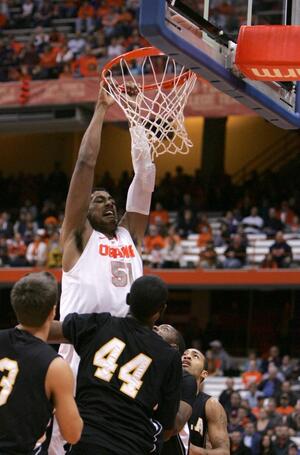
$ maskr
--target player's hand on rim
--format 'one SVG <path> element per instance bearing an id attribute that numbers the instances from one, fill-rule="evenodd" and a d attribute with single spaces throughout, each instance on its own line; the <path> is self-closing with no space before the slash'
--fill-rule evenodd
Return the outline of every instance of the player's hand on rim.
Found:
<path id="1" fill-rule="evenodd" d="M 104 81 L 101 81 L 99 90 L 98 97 L 96 105 L 96 110 L 101 107 L 109 108 L 115 101 L 111 95 L 109 93 L 106 87 L 106 85 Z"/>

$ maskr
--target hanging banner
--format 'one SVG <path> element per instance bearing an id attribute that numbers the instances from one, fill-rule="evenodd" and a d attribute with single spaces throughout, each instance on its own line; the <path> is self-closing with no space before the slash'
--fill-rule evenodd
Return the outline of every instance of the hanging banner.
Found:
<path id="1" fill-rule="evenodd" d="M 87 78 L 85 79 L 70 79 L 39 81 L 30 81 L 28 93 L 25 102 L 21 99 L 22 82 L 16 82 L 0 83 L 0 108 L 11 107 L 17 107 L 55 105 L 76 105 L 94 103 L 96 99 L 99 88 L 99 80 L 96 78 Z M 217 90 L 207 82 L 201 80 L 196 85 L 188 101 L 185 111 L 186 116 L 224 117 L 231 115 L 249 115 L 254 114 L 251 110 L 240 104 L 232 98 L 222 93 Z M 122 121 L 126 118 L 120 108 L 116 104 L 109 109 L 106 118 L 107 121 Z"/>

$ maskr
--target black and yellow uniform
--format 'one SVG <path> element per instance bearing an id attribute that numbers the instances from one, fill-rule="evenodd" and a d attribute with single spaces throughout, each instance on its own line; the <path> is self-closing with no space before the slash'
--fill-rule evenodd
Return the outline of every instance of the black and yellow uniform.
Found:
<path id="1" fill-rule="evenodd" d="M 181 396 L 180 400 L 185 402 L 193 408 L 194 403 L 196 398 L 197 388 L 197 384 L 195 378 L 183 369 L 183 374 L 181 392 Z M 186 455 L 188 452 L 188 441 L 184 441 L 179 433 L 171 438 L 163 444 L 161 455 Z M 189 434 L 188 424 L 186 424 L 184 428 L 184 435 L 187 440 L 188 438 L 188 432 Z"/>
<path id="2" fill-rule="evenodd" d="M 113 317 L 108 313 L 79 315 L 75 313 L 67 316 L 63 323 L 64 337 L 71 341 L 81 359 L 78 372 L 77 381 L 76 401 L 85 425 L 80 442 L 71 449 L 70 453 L 88 454 L 92 450 L 95 455 L 103 453 L 122 455 L 144 455 L 148 453 L 156 453 L 156 444 L 161 427 L 152 421 L 153 410 L 159 402 L 159 407 L 156 417 L 165 430 L 173 428 L 174 420 L 179 406 L 182 371 L 180 355 L 159 336 L 150 329 L 131 317 L 121 318 Z"/>
<path id="3" fill-rule="evenodd" d="M 198 447 L 205 448 L 206 438 L 207 437 L 208 425 L 205 410 L 206 403 L 211 396 L 203 392 L 199 392 L 194 403 L 192 415 L 189 422 L 190 426 L 190 443 Z"/>
<path id="4" fill-rule="evenodd" d="M 47 425 L 53 413 L 53 407 L 45 392 L 45 379 L 50 363 L 58 356 L 54 349 L 38 338 L 25 331 L 16 328 L 0 331 L 0 455 L 23 455 L 31 454 L 38 440 L 45 433 Z"/>

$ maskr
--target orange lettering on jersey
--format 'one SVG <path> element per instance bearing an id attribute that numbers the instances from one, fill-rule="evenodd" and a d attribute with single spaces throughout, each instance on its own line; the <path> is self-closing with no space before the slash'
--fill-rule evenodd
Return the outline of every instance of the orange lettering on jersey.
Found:
<path id="1" fill-rule="evenodd" d="M 110 247 L 109 250 L 109 257 L 116 258 L 116 248 L 112 247 Z"/>
<path id="2" fill-rule="evenodd" d="M 107 256 L 108 255 L 108 251 L 109 249 L 108 245 L 102 244 L 100 244 L 99 247 L 99 254 L 103 256 Z"/>
<path id="3" fill-rule="evenodd" d="M 127 245 L 120 247 L 122 248 L 114 247 L 109 247 L 108 245 L 104 244 L 100 244 L 99 247 L 99 254 L 103 256 L 108 256 L 112 258 L 130 258 L 135 257 L 135 253 L 132 245 Z"/>
<path id="4" fill-rule="evenodd" d="M 115 251 L 116 256 L 114 257 L 119 258 L 123 258 L 124 256 L 121 249 L 120 248 L 116 248 L 116 253 Z"/>

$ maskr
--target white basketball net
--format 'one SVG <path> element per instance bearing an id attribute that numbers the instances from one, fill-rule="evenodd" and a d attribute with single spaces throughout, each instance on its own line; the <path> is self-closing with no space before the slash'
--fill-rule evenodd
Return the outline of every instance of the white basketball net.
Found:
<path id="1" fill-rule="evenodd" d="M 113 74 L 115 68 L 109 69 L 106 74 L 107 90 L 123 110 L 129 122 L 130 127 L 141 126 L 145 129 L 146 137 L 152 152 L 152 159 L 165 153 L 176 154 L 176 153 L 187 154 L 193 145 L 188 136 L 184 123 L 184 108 L 197 80 L 197 76 L 192 72 L 179 65 L 172 59 L 166 56 L 148 56 L 137 60 L 140 64 L 139 69 L 140 76 L 133 74 L 131 64 L 122 59 L 118 67 L 118 75 Z M 162 71 L 158 74 L 153 61 L 158 58 L 164 60 Z M 137 89 L 138 93 L 136 97 L 129 96 L 126 84 L 129 83 Z M 151 75 L 151 83 L 156 84 L 153 91 L 144 91 L 144 87 L 150 82 L 146 75 Z M 164 89 L 163 84 L 170 79 L 174 81 L 174 86 L 169 89 Z M 183 84 L 179 77 L 188 71 L 187 79 Z"/>

